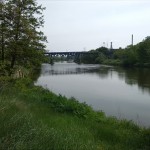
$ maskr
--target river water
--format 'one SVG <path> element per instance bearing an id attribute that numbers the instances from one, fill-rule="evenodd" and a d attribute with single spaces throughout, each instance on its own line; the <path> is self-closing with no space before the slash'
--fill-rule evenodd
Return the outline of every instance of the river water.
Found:
<path id="1" fill-rule="evenodd" d="M 133 120 L 137 124 L 141 126 L 150 127 L 150 69 L 128 68 L 123 68 L 110 66 L 100 65 L 80 65 L 73 63 L 69 63 L 63 62 L 65 63 L 56 63 L 52 66 L 48 64 L 43 64 L 41 74 L 35 84 L 43 86 L 44 88 L 48 88 L 51 91 L 58 94 L 64 95 L 69 98 L 70 97 L 74 97 L 81 102 L 85 102 L 96 110 L 101 110 L 105 112 L 107 116 L 114 116 L 121 119 Z"/>

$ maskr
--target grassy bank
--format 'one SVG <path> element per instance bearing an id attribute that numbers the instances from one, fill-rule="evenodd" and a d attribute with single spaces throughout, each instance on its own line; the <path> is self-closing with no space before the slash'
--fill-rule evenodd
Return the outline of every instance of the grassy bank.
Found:
<path id="1" fill-rule="evenodd" d="M 88 106 L 84 103 L 80 103 L 76 100 L 74 98 L 68 99 L 60 95 L 56 95 L 40 87 L 34 86 L 30 83 L 33 83 L 28 79 L 16 80 L 16 81 L 8 79 L 5 82 L 3 78 L 0 83 L 0 150 L 12 149 L 17 150 L 24 149 L 26 150 L 31 149 L 68 150 L 97 150 L 150 150 L 150 129 L 145 129 L 141 128 L 129 121 L 124 120 L 120 121 L 114 118 L 110 118 L 105 116 L 104 112 L 95 112 L 92 108 Z"/>
<path id="2" fill-rule="evenodd" d="M 139 63 L 131 64 L 127 62 L 124 62 L 118 59 L 108 59 L 104 60 L 101 64 L 110 65 L 116 66 L 127 67 L 135 67 L 138 68 L 136 67 L 141 68 L 150 68 L 150 63 Z"/>

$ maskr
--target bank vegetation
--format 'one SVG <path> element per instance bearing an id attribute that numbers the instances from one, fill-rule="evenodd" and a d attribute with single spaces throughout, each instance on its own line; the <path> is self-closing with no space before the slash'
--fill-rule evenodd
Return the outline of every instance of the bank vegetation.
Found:
<path id="1" fill-rule="evenodd" d="M 37 4 L 35 0 L 5 0 L 4 2 L 0 2 L 0 76 L 0 149 L 3 150 L 27 150 L 31 149 L 42 150 L 98 150 L 142 150 L 150 150 L 150 129 L 146 129 L 138 126 L 131 121 L 123 120 L 118 120 L 113 117 L 107 117 L 104 112 L 99 111 L 94 111 L 91 107 L 84 103 L 80 103 L 74 98 L 67 99 L 65 96 L 55 94 L 41 87 L 35 86 L 33 80 L 30 79 L 34 68 L 40 68 L 41 63 L 46 60 L 45 59 L 44 55 L 46 38 L 41 30 L 44 22 L 42 12 L 44 9 L 42 6 Z M 90 59 L 85 61 L 86 62 L 93 60 L 97 63 L 101 63 L 109 59 L 113 59 L 116 61 L 124 60 L 120 58 L 126 59 L 126 55 L 121 55 L 126 51 L 120 51 L 107 55 L 107 50 L 103 48 L 103 52 L 100 52 L 97 58 Z M 145 51 L 141 51 L 141 64 L 149 63 L 143 55 L 149 56 L 149 50 L 146 46 Z M 135 48 L 130 46 L 128 51 L 132 53 L 131 49 Z M 100 59 L 102 58 L 108 58 L 106 59 Z M 138 58 L 136 54 L 136 59 Z"/>
<path id="2" fill-rule="evenodd" d="M 99 111 L 94 111 L 91 107 L 84 103 L 80 103 L 74 98 L 67 99 L 67 98 L 61 95 L 57 95 L 41 87 L 34 86 L 32 80 L 25 78 L 16 80 L 8 78 L 1 78 L 0 82 L 1 86 L 0 93 L 0 147 L 1 150 L 11 149 L 18 150 L 23 149 L 27 150 L 30 149 L 69 150 L 128 150 L 150 150 L 150 129 L 146 129 L 135 124 L 131 121 L 123 120 L 118 120 L 113 117 L 107 117 L 103 112 Z"/>
<path id="3" fill-rule="evenodd" d="M 144 40 L 139 43 L 138 43 L 135 45 L 130 45 L 125 48 L 113 49 L 109 49 L 105 47 L 101 47 L 96 49 L 90 50 L 88 55 L 82 55 L 79 60 L 79 58 L 76 59 L 75 62 L 80 63 L 84 63 L 99 64 L 116 65 L 127 67 L 150 67 L 150 38 L 149 36 L 144 39 Z M 92 55 L 91 53 L 92 51 Z"/>

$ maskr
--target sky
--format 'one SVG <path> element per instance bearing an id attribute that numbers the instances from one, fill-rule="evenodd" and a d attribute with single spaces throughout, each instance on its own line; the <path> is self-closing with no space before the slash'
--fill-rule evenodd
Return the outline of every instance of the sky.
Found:
<path id="1" fill-rule="evenodd" d="M 41 29 L 47 37 L 48 41 L 46 49 L 52 52 L 63 51 L 86 51 L 97 48 L 103 46 L 110 48 L 110 42 L 113 42 L 113 48 L 117 48 L 121 47 L 124 48 L 131 44 L 131 39 L 132 33 L 134 36 L 134 44 L 141 42 L 145 37 L 150 36 L 150 0 L 37 0 L 38 4 L 42 4 L 47 9 L 43 12 L 45 21 L 44 28 Z"/>

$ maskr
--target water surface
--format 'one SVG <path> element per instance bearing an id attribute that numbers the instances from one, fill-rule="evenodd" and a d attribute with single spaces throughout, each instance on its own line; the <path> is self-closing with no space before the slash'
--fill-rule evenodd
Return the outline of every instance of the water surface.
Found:
<path id="1" fill-rule="evenodd" d="M 36 83 L 36 85 L 40 85 L 58 94 L 64 95 L 69 98 L 70 97 L 74 97 L 81 102 L 85 102 L 90 105 L 96 110 L 101 110 L 105 112 L 109 116 L 115 116 L 120 119 L 124 119 L 132 120 L 139 125 L 149 127 L 150 125 L 150 69 L 144 69 L 132 68 L 128 69 L 116 67 L 100 65 L 78 65 L 74 63 L 56 63 L 52 66 L 48 64 L 43 64 L 41 74 Z"/>

